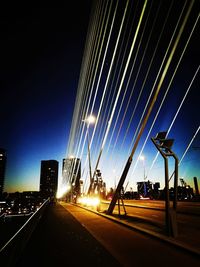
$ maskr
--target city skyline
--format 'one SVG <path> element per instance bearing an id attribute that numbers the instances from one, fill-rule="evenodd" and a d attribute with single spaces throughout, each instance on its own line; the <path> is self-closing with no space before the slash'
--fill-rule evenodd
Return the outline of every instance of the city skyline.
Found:
<path id="1" fill-rule="evenodd" d="M 89 175 L 88 170 L 86 132 L 83 121 L 86 115 L 92 114 L 98 117 L 98 124 L 89 126 L 89 135 L 91 139 L 91 163 L 93 173 L 111 114 L 109 107 L 114 108 L 114 102 L 111 98 L 117 99 L 117 92 L 121 89 L 114 113 L 99 164 L 104 179 L 108 187 L 114 187 L 118 181 L 133 144 L 133 137 L 155 81 L 157 77 L 162 62 L 171 39 L 173 45 L 190 4 L 173 3 L 159 4 L 149 1 L 145 7 L 144 14 L 127 69 L 124 82 L 122 77 L 126 67 L 127 58 L 130 53 L 140 16 L 145 2 L 129 2 L 111 6 L 110 2 L 101 6 L 102 14 L 96 14 L 99 25 L 93 15 L 97 12 L 94 5 L 91 13 L 91 7 L 92 1 L 87 1 L 83 4 L 80 0 L 78 11 L 75 4 L 66 5 L 65 9 L 31 9 L 29 14 L 9 14 L 8 9 L 2 21 L 7 27 L 3 36 L 3 42 L 5 54 L 2 62 L 3 92 L 2 119 L 0 123 L 4 130 L 1 134 L 1 141 L 0 146 L 6 149 L 8 158 L 5 187 L 5 191 L 16 191 L 39 190 L 39 183 L 40 161 L 53 159 L 59 161 L 60 166 L 63 159 L 72 155 L 81 159 L 82 167 L 82 178 L 88 184 Z M 133 163 L 124 186 L 136 188 L 136 183 L 144 179 L 144 171 L 149 181 L 160 182 L 163 188 L 163 160 L 159 156 L 151 172 L 150 168 L 157 152 L 150 139 L 160 131 L 166 131 L 170 129 L 169 138 L 175 138 L 173 149 L 180 159 L 200 125 L 197 109 L 199 103 L 197 95 L 199 76 L 199 67 L 198 52 L 199 38 L 198 34 L 199 24 L 195 2 L 165 80 L 162 89 L 138 146 L 133 159 Z M 179 177 L 183 177 L 187 183 L 193 187 L 193 176 L 200 177 L 200 170 L 198 162 L 199 154 L 199 131 L 179 167 Z M 123 19 L 125 13 L 125 20 L 114 60 L 115 65 L 109 73 L 120 27 Z M 99 45 L 90 39 L 92 26 L 99 30 Z M 170 88 L 150 134 L 149 131 L 169 84 Z M 80 92 L 81 84 L 85 82 L 84 78 L 85 73 L 90 77 L 87 86 Z M 146 138 L 147 143 L 142 153 L 144 160 L 137 161 Z M 89 73 L 84 66 L 86 59 L 91 63 L 90 67 L 93 72 Z M 88 47 L 95 47 L 98 53 L 92 57 Z M 71 11 L 77 19 L 72 23 L 68 16 Z M 109 31 L 112 27 L 112 21 L 115 21 L 109 42 Z M 170 162 L 170 174 L 173 170 L 173 162 Z M 167 52 L 167 59 L 172 48 L 172 44 Z M 99 108 L 103 100 L 104 110 Z M 130 120 L 132 115 L 135 110 L 134 120 Z M 108 78 L 109 90 L 105 86 Z M 134 86 L 135 90 L 128 106 Z M 92 23 L 88 26 L 90 14 Z M 78 117 L 74 120 L 73 111 Z M 60 180 L 62 175 L 60 167 L 59 176 Z M 97 96 L 95 96 L 94 86 L 97 90 Z M 106 28 L 106 18 L 109 23 Z M 131 73 L 131 66 L 135 67 Z M 128 80 L 130 76 L 130 83 L 128 87 Z M 104 101 L 102 96 L 105 90 Z M 172 37 L 175 30 L 175 38 Z M 78 101 L 79 97 L 83 102 Z"/>

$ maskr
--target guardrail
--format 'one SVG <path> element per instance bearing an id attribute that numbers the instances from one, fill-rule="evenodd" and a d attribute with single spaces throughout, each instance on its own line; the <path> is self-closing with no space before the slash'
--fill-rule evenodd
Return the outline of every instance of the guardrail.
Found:
<path id="1" fill-rule="evenodd" d="M 0 266 L 5 267 L 9 267 L 14 266 L 18 259 L 21 253 L 25 247 L 31 235 L 39 221 L 42 216 L 44 211 L 46 207 L 49 202 L 48 198 L 39 208 L 26 222 L 17 232 L 0 250 Z"/>

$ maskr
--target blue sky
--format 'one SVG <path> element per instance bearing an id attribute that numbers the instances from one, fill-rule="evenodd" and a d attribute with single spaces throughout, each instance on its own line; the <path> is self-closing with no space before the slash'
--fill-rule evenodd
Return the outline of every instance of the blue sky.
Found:
<path id="1" fill-rule="evenodd" d="M 2 88 L 1 93 L 2 104 L 0 109 L 1 113 L 0 124 L 2 129 L 0 136 L 0 147 L 7 149 L 7 163 L 5 185 L 5 191 L 39 190 L 40 164 L 41 160 L 55 159 L 59 161 L 61 166 L 62 160 L 65 156 L 73 111 L 85 39 L 86 35 L 90 9 L 90 1 L 86 1 L 83 5 L 80 1 L 78 10 L 76 5 L 72 3 L 67 3 L 61 8 L 52 7 L 44 8 L 28 8 L 25 14 L 18 5 L 15 9 L 5 8 L 4 13 L 1 17 L 2 40 L 1 71 Z M 71 14 L 74 14 L 74 20 L 71 22 Z"/>
<path id="2" fill-rule="evenodd" d="M 183 4 L 171 2 L 165 3 L 163 1 L 160 7 L 154 2 L 149 2 L 145 12 L 144 20 L 148 24 L 143 23 L 135 44 L 136 48 L 133 51 L 125 77 L 123 74 L 133 38 L 136 31 L 137 20 L 142 9 L 143 2 L 138 2 L 138 6 L 131 1 L 130 13 L 132 16 L 127 16 L 127 29 L 124 25 L 125 35 L 125 43 L 122 36 L 120 39 L 119 46 L 116 51 L 114 65 L 110 77 L 108 75 L 114 49 L 119 31 L 119 25 L 117 25 L 113 34 L 110 39 L 108 53 L 103 48 L 103 53 L 98 47 L 97 54 L 101 55 L 99 64 L 97 59 L 91 57 L 90 62 L 94 62 L 95 68 L 98 67 L 96 76 L 92 76 L 95 87 L 89 86 L 81 89 L 85 94 L 87 106 L 96 117 L 100 109 L 100 104 L 105 87 L 107 91 L 96 127 L 90 126 L 90 136 L 94 135 L 91 148 L 92 168 L 95 167 L 101 146 L 99 140 L 103 140 L 102 130 L 108 128 L 108 121 L 111 117 L 111 110 L 115 110 L 107 140 L 98 166 L 101 170 L 108 187 L 113 186 L 115 182 L 119 180 L 128 157 L 134 143 L 132 140 L 134 135 L 148 98 L 156 80 L 161 65 L 167 51 L 166 58 L 168 58 L 171 51 L 179 30 L 189 4 L 184 7 Z M 133 169 L 141 148 L 151 126 L 155 116 L 169 85 L 170 89 L 164 102 L 157 119 L 148 139 L 143 153 L 145 157 L 145 168 L 147 172 L 157 152 L 151 141 L 150 137 L 154 136 L 160 131 L 166 131 L 170 128 L 169 138 L 175 139 L 173 150 L 180 159 L 199 126 L 199 117 L 197 112 L 198 102 L 197 91 L 198 93 L 199 73 L 198 47 L 199 39 L 198 35 L 199 23 L 196 28 L 178 67 L 178 63 L 198 15 L 197 9 L 194 7 L 185 27 L 166 75 L 156 102 L 135 153 L 132 164 L 125 185 L 128 181 L 130 186 L 136 189 L 136 183 L 143 179 L 144 168 L 140 161 L 134 173 Z M 193 187 L 193 176 L 199 176 L 199 169 L 197 165 L 199 151 L 193 149 L 193 146 L 199 146 L 199 133 L 180 166 L 179 171 L 179 178 L 182 177 Z M 82 157 L 83 169 L 83 179 L 88 182 L 88 172 L 87 149 L 86 143 L 81 138 L 79 126 L 82 118 L 87 116 L 87 111 L 82 103 L 83 116 L 79 114 L 78 128 L 75 124 L 77 136 L 74 141 L 74 149 L 70 152 L 77 157 Z M 163 160 L 159 157 L 153 168 L 148 174 L 148 179 L 154 182 L 159 181 L 162 189 L 164 186 L 164 175 Z M 132 121 L 122 150 L 119 149 L 124 138 L 125 133 L 144 81 L 145 77 L 147 77 L 140 100 Z M 120 3 L 120 11 L 117 16 L 117 23 L 122 17 L 125 4 Z M 156 46 L 157 48 L 148 76 L 145 76 Z M 120 127 L 122 118 L 126 109 L 126 115 L 119 136 L 117 132 Z M 114 103 L 120 87 L 121 91 L 117 104 L 116 109 Z M 128 99 L 133 87 L 134 92 L 127 110 Z M 157 13 L 158 15 L 155 28 L 151 28 Z M 93 110 L 93 99 L 98 88 L 98 96 L 95 101 Z M 173 173 L 173 161 L 170 160 L 170 173 Z M 182 10 L 184 10 L 180 20 L 180 24 L 177 22 Z M 130 76 L 130 81 L 127 92 L 125 89 Z M 83 155 L 78 147 L 85 147 Z M 138 11 L 135 21 L 134 20 L 134 10 Z M 148 44 L 148 38 L 151 31 L 153 34 Z M 157 85 L 164 68 L 162 66 L 160 75 L 158 78 Z M 106 87 L 106 80 L 109 77 L 109 87 Z M 105 62 L 103 63 L 104 53 L 107 53 Z M 143 59 L 144 54 L 144 61 L 140 70 L 140 63 Z M 133 28 L 131 28 L 131 21 L 135 22 Z M 115 140 L 118 135 L 118 141 L 115 147 Z M 163 34 L 161 34 L 163 25 L 165 24 Z M 165 16 L 170 9 L 169 17 Z M 114 128 L 113 139 L 110 139 Z M 130 39 L 126 36 L 131 32 Z M 124 62 L 122 56 L 126 54 Z M 103 65 L 103 72 L 99 71 Z M 163 24 L 166 18 L 168 23 Z M 109 148 L 108 155 L 105 151 Z M 140 72 L 138 77 L 137 75 L 138 69 Z M 118 121 L 114 129 L 116 119 Z M 124 103 L 122 101 L 125 94 Z M 111 97 L 114 96 L 113 103 Z M 93 23 L 95 25 L 95 16 Z M 171 45 L 168 45 L 172 39 Z M 105 107 L 108 102 L 108 108 Z M 105 48 L 107 44 L 103 44 Z M 100 76 L 100 84 L 98 80 Z M 121 110 L 121 102 L 123 106 Z"/>
<path id="3" fill-rule="evenodd" d="M 78 1 L 78 9 L 75 3 L 66 4 L 64 8 L 29 8 L 27 13 L 20 11 L 16 12 L 7 8 L 1 18 L 3 54 L 1 64 L 1 76 L 3 88 L 1 93 L 3 101 L 0 108 L 1 113 L 0 124 L 3 129 L 0 134 L 0 147 L 7 149 L 7 164 L 5 186 L 5 191 L 12 191 L 39 190 L 40 164 L 41 160 L 55 159 L 59 161 L 61 175 L 62 160 L 67 154 L 67 148 L 75 103 L 88 26 L 91 5 L 91 1 Z M 199 64 L 198 55 L 197 57 L 199 40 L 197 32 L 199 28 L 199 24 L 189 45 L 168 95 L 150 136 L 154 136 L 157 132 L 168 129 Z M 113 186 L 120 176 L 124 165 L 128 157 L 132 139 L 137 123 L 144 108 L 144 104 L 154 80 L 165 49 L 168 31 L 163 38 L 163 44 L 160 48 L 154 63 L 148 83 L 142 96 L 142 101 L 137 110 L 137 115 L 131 125 L 123 150 L 119 152 L 119 147 L 122 140 L 133 109 L 129 109 L 125 119 L 126 123 L 120 134 L 117 146 L 113 152 L 114 157 L 110 158 L 110 150 L 107 156 L 104 150 L 99 166 L 108 187 Z M 199 73 L 168 136 L 175 139 L 174 150 L 180 158 L 200 123 L 197 111 L 199 103 L 197 95 L 199 80 Z M 144 169 L 143 163 L 139 162 L 134 174 L 133 167 L 160 103 L 164 94 L 164 88 L 160 94 L 144 133 L 138 146 L 126 183 L 135 189 L 137 181 L 143 179 Z M 193 176 L 200 177 L 200 170 L 198 162 L 200 152 L 191 147 L 180 166 L 179 171 L 180 176 L 185 178 L 186 182 L 193 186 Z M 164 179 L 163 160 L 159 157 L 152 171 L 148 173 L 148 179 L 152 181 L 160 181 L 162 188 Z M 147 172 L 157 151 L 149 138 L 143 153 L 145 157 L 145 171 Z M 95 105 L 94 113 L 98 113 L 98 107 L 112 54 L 113 43 L 110 48 L 100 87 L 100 95 Z M 137 95 L 148 65 L 154 45 L 149 48 L 147 58 L 136 87 Z M 91 148 L 92 166 L 94 168 L 100 148 L 97 144 L 98 135 L 96 136 Z M 87 146 L 85 145 L 82 160 L 83 177 L 88 180 L 88 163 L 84 166 L 87 154 Z M 179 48 L 181 52 L 191 27 L 188 28 Z M 194 141 L 193 146 L 199 147 L 199 134 Z M 180 5 L 176 2 L 173 11 L 180 10 Z M 169 71 L 169 77 L 174 72 L 174 64 Z M 138 68 L 142 53 L 136 62 Z M 189 23 L 194 24 L 195 15 Z M 132 99 L 131 106 L 132 108 L 136 100 Z M 119 19 L 124 7 L 122 3 Z M 157 8 L 155 2 L 152 11 Z M 157 31 L 154 38 L 159 35 L 159 31 Z M 123 116 L 124 104 L 120 118 Z M 144 44 L 140 52 L 144 51 Z M 92 126 L 89 133 L 92 135 Z M 131 1 L 132 8 L 135 3 Z M 118 135 L 116 129 L 114 136 Z M 111 146 L 115 143 L 113 138 Z M 180 53 L 175 58 L 175 63 Z M 169 171 L 174 171 L 172 166 Z M 165 89 L 168 80 L 166 79 Z M 116 128 L 119 129 L 119 122 Z M 164 12 L 167 7 L 163 7 Z M 171 20 L 174 13 L 172 11 Z M 173 27 L 173 22 L 169 28 Z M 146 28 L 148 33 L 150 28 Z"/>

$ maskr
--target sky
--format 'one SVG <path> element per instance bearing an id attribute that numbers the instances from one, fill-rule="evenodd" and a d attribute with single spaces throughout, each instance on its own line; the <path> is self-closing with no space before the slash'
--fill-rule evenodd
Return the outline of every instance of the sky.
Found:
<path id="1" fill-rule="evenodd" d="M 65 155 L 73 111 L 82 57 L 85 41 L 90 11 L 90 1 L 79 1 L 76 3 L 73 1 L 67 1 L 67 3 L 61 7 L 36 8 L 29 6 L 24 10 L 19 6 L 11 8 L 8 6 L 1 9 L 1 88 L 0 123 L 1 127 L 0 140 L 0 147 L 6 149 L 7 153 L 7 161 L 5 187 L 4 190 L 10 192 L 30 190 L 39 190 L 40 164 L 41 160 L 53 159 L 58 160 L 60 164 Z"/>
<path id="2" fill-rule="evenodd" d="M 93 172 L 96 165 L 101 170 L 102 176 L 107 185 L 107 189 L 116 186 L 122 174 L 124 167 L 138 136 L 137 131 L 142 128 L 139 120 L 143 121 L 156 89 L 161 85 L 159 93 L 133 156 L 133 160 L 124 185 L 128 189 L 137 190 L 137 182 L 143 181 L 144 177 L 152 182 L 160 182 L 162 189 L 164 185 L 164 162 L 160 155 L 152 166 L 157 151 L 151 140 L 159 131 L 169 131 L 168 138 L 174 138 L 173 150 L 180 161 L 194 134 L 198 131 L 197 135 L 181 163 L 179 167 L 179 178 L 184 178 L 187 184 L 194 187 L 193 176 L 199 177 L 199 121 L 198 108 L 199 60 L 198 53 L 199 35 L 198 6 L 196 1 L 187 17 L 190 4 L 185 2 L 170 1 L 166 2 L 148 1 L 120 1 L 117 7 L 117 0 L 114 5 L 99 6 L 94 13 L 92 20 L 92 25 L 97 25 L 89 30 L 98 38 L 88 39 L 90 49 L 87 52 L 83 66 L 84 74 L 78 88 L 77 95 L 85 101 L 75 103 L 77 116 L 73 118 L 72 131 L 69 149 L 71 155 L 81 158 L 82 166 L 82 177 L 88 186 L 89 180 L 88 168 L 86 128 L 81 120 L 91 114 L 96 115 L 96 124 L 89 126 L 91 164 Z M 174 167 L 174 161 L 169 157 L 169 174 L 173 173 Z M 138 160 L 141 153 L 144 157 L 145 161 Z M 173 178 L 169 186 L 173 186 Z"/>
<path id="3" fill-rule="evenodd" d="M 116 13 L 116 17 L 107 52 L 106 48 L 116 5 L 110 6 L 111 1 L 105 1 L 104 5 L 101 4 L 91 13 L 91 1 L 69 1 L 61 8 L 27 8 L 25 13 L 19 6 L 12 10 L 8 7 L 1 11 L 1 85 L 0 126 L 0 147 L 7 149 L 7 164 L 5 186 L 5 191 L 10 192 L 32 190 L 39 190 L 40 164 L 41 160 L 55 159 L 59 161 L 61 174 L 62 159 L 71 154 L 82 159 L 82 178 L 88 181 L 87 145 L 85 141 L 86 132 L 82 119 L 91 112 L 98 116 L 103 93 L 111 64 L 115 46 L 125 8 L 126 1 L 120 1 Z M 133 144 L 133 137 L 169 42 L 182 8 L 182 4 L 169 1 L 165 6 L 164 1 L 159 8 L 155 0 L 148 2 L 124 80 L 122 76 L 136 31 L 142 8 L 143 2 L 130 0 L 123 29 L 124 43 L 121 35 L 104 102 L 95 131 L 95 125 L 90 127 L 92 169 L 94 169 L 114 105 L 121 84 L 121 90 L 99 165 L 108 187 L 115 185 L 118 181 Z M 194 76 L 199 64 L 198 50 L 199 44 L 199 38 L 197 33 L 199 29 L 199 21 L 189 43 L 165 101 L 156 121 L 143 152 L 145 158 L 143 162 L 139 161 L 134 171 L 134 166 L 138 156 L 169 83 L 195 21 L 198 10 L 196 5 L 193 9 L 161 90 L 138 146 L 126 182 L 135 189 L 136 182 L 142 180 L 145 173 L 152 182 L 160 181 L 163 187 L 163 159 L 159 157 L 152 170 L 149 170 L 157 151 L 150 140 L 159 131 L 168 130 Z M 200 124 L 198 112 L 199 103 L 197 93 L 199 82 L 199 72 L 198 72 L 168 136 L 175 139 L 174 150 L 180 159 L 193 136 Z M 180 166 L 179 171 L 179 177 L 184 177 L 187 183 L 193 186 L 192 177 L 200 177 L 199 156 L 199 133 Z M 132 121 L 123 146 L 121 146 L 135 105 L 137 100 L 157 43 L 160 35 L 160 42 L 133 120 Z M 161 36 L 161 29 L 172 2 L 172 7 L 166 26 Z M 146 52 L 144 53 L 156 14 L 158 14 Z M 135 81 L 135 89 L 126 113 L 125 111 Z M 124 113 L 126 115 L 117 140 L 117 136 Z M 103 39 L 106 18 L 110 19 Z M 144 59 L 138 78 L 137 73 L 144 54 Z M 126 95 L 124 92 L 130 76 L 130 82 Z M 173 172 L 173 163 L 170 159 L 170 172 Z M 88 27 L 90 13 L 93 23 Z M 81 104 L 75 100 L 81 95 Z M 117 120 L 117 115 L 122 103 L 121 110 Z M 92 34 L 87 38 L 88 29 Z M 78 114 L 73 116 L 75 107 Z M 98 89 L 95 102 L 95 89 Z M 92 100 L 95 106 L 92 112 Z M 73 128 L 74 138 L 70 134 Z M 130 68 L 134 65 L 133 73 Z M 117 74 L 119 78 L 117 83 Z"/>

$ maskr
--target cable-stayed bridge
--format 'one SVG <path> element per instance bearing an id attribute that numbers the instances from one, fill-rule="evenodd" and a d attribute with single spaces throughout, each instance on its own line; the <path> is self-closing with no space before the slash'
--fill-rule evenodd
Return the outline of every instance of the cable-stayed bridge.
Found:
<path id="1" fill-rule="evenodd" d="M 165 138 L 174 138 L 173 148 L 179 160 L 178 165 L 179 177 L 184 177 L 189 185 L 192 177 L 200 174 L 198 163 L 198 151 L 193 151 L 192 147 L 199 147 L 199 126 L 197 89 L 199 82 L 199 60 L 198 56 L 199 38 L 199 1 L 102 1 L 94 1 L 86 39 L 76 99 L 67 149 L 66 158 L 78 159 L 81 164 L 81 179 L 83 183 L 83 194 L 87 194 L 99 169 L 107 188 L 111 187 L 119 191 L 111 214 L 106 213 L 112 201 L 102 201 L 97 210 L 93 208 L 90 212 L 84 208 L 70 203 L 57 203 L 46 201 L 42 206 L 27 222 L 1 249 L 1 262 L 5 266 L 24 266 L 31 263 L 38 266 L 57 266 L 70 264 L 74 266 L 86 265 L 91 266 L 134 266 L 150 264 L 167 266 L 173 264 L 198 264 L 199 260 L 198 232 L 199 222 L 199 202 L 179 202 L 175 213 L 165 207 L 166 203 L 173 207 L 172 202 L 156 201 L 140 202 L 137 208 L 136 201 L 131 200 L 115 206 L 123 186 L 127 185 L 133 189 L 138 181 L 147 179 L 155 182 L 159 181 L 164 189 L 166 184 L 163 161 L 153 144 L 151 138 L 156 138 L 157 134 L 165 132 Z M 76 183 L 75 164 L 71 164 L 71 171 L 59 182 L 61 192 L 69 184 Z M 167 236 L 165 229 L 170 226 L 165 222 L 165 217 L 170 218 L 171 228 L 175 231 L 174 236 Z M 169 161 L 169 176 L 174 172 L 174 162 Z M 159 138 L 161 147 L 163 140 Z M 125 218 L 123 213 L 125 208 Z"/>
<path id="2" fill-rule="evenodd" d="M 167 137 L 175 139 L 173 149 L 181 161 L 179 165 L 179 176 L 185 178 L 188 184 L 192 184 L 192 177 L 198 176 L 198 154 L 192 150 L 191 141 L 198 144 L 199 140 L 199 120 L 196 110 L 197 104 L 197 95 L 199 76 L 199 62 L 197 49 L 199 41 L 198 31 L 199 27 L 199 9 L 197 1 L 185 2 L 178 3 L 174 1 L 165 2 L 147 1 L 96 1 L 93 6 L 86 39 L 74 111 L 68 143 L 66 157 L 72 157 L 81 159 L 81 178 L 83 182 L 83 192 L 87 193 L 96 170 L 100 169 L 107 188 L 115 188 L 119 182 L 127 161 L 130 156 L 133 160 L 124 182 L 132 188 L 136 188 L 136 183 L 144 177 L 144 165 L 147 178 L 151 181 L 161 183 L 161 187 L 164 187 L 163 161 L 158 155 L 151 141 L 151 137 L 155 137 L 158 132 L 167 131 Z M 60 187 L 65 186 L 72 181 L 73 169 L 70 174 L 60 182 Z M 170 163 L 170 172 L 173 173 L 173 163 Z M 92 123 L 88 120 L 91 116 L 95 119 Z"/>

